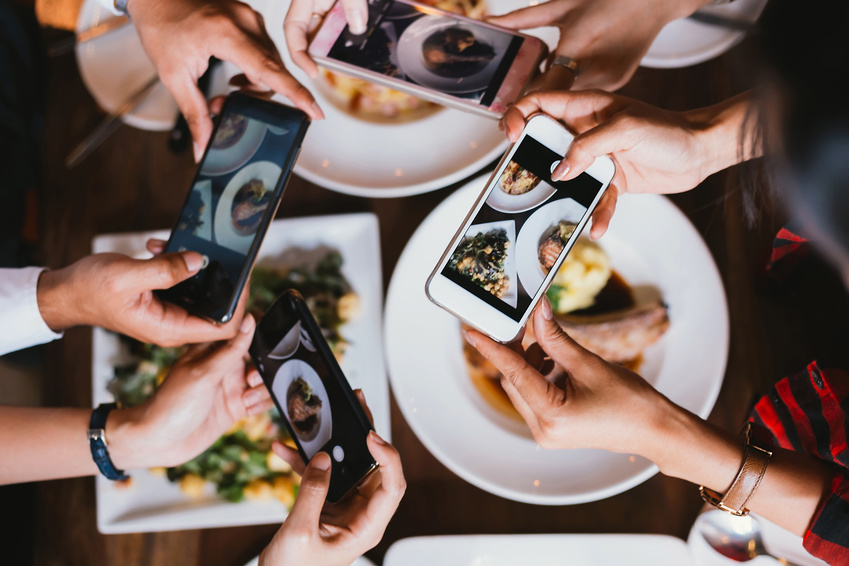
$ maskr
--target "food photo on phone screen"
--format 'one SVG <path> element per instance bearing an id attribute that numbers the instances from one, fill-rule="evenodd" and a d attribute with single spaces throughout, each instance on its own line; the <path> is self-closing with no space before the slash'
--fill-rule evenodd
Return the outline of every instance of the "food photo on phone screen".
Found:
<path id="1" fill-rule="evenodd" d="M 232 294 L 267 207 L 271 203 L 275 188 L 283 172 L 280 166 L 273 162 L 290 148 L 296 133 L 232 111 L 224 116 L 205 156 L 186 205 L 183 210 L 171 238 L 171 245 L 179 250 L 194 250 L 204 255 L 204 268 L 193 279 L 202 280 L 213 304 L 225 304 Z"/>
<path id="2" fill-rule="evenodd" d="M 328 53 L 327 57 L 374 72 L 455 96 L 479 102 L 483 107 L 491 105 L 524 40 L 510 33 L 478 25 L 473 22 L 426 13 L 428 9 L 391 0 L 378 4 L 370 3 L 369 32 L 356 37 L 345 28 Z"/>
<path id="3" fill-rule="evenodd" d="M 523 140 L 497 180 L 496 186 L 476 215 L 442 271 L 443 276 L 513 319 L 519 321 L 544 282 L 545 278 L 573 237 L 576 228 L 597 195 L 603 183 L 585 173 L 570 181 L 551 181 L 551 172 L 561 156 L 528 135 Z"/>

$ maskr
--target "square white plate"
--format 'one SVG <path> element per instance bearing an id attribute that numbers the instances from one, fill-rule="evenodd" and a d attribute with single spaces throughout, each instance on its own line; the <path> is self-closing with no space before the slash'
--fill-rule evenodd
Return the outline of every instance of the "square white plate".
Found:
<path id="1" fill-rule="evenodd" d="M 591 534 L 582 535 L 547 534 L 543 535 L 487 535 L 419 537 L 403 539 L 390 546 L 382 566 L 515 566 L 520 565 L 551 566 L 688 566 L 693 564 L 687 545 L 681 540 L 670 536 L 658 535 Z"/>
<path id="2" fill-rule="evenodd" d="M 361 300 L 361 313 L 340 329 L 350 344 L 343 359 L 342 368 L 353 388 L 363 389 L 374 417 L 376 430 L 384 438 L 390 438 L 389 394 L 382 346 L 382 280 L 378 221 L 373 214 L 364 213 L 279 220 L 272 222 L 259 253 L 257 265 L 284 268 L 297 266 L 322 257 L 324 252 L 335 249 L 345 258 L 342 270 Z M 161 531 L 272 523 L 281 522 L 288 512 L 279 501 L 230 503 L 218 497 L 210 484 L 202 497 L 194 500 L 183 494 L 177 485 L 162 477 L 152 475 L 146 470 L 133 470 L 131 487 L 122 489 L 99 475 L 96 480 L 97 518 L 99 531 L 104 534 Z M 93 334 L 92 375 L 93 401 L 95 406 L 114 400 L 105 387 L 113 375 L 113 367 L 126 356 L 116 335 L 95 327 Z M 167 239 L 167 230 L 142 233 L 99 235 L 93 241 L 93 253 L 117 252 L 136 257 L 149 257 L 144 244 L 151 237 Z"/>

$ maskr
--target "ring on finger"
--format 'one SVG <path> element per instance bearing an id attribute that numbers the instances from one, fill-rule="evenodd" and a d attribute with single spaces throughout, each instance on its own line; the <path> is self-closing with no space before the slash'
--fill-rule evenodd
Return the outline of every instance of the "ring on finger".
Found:
<path id="1" fill-rule="evenodd" d="M 572 72 L 576 79 L 579 73 L 579 66 L 577 62 L 573 59 L 566 56 L 559 55 L 554 58 L 549 67 L 550 68 L 554 66 L 560 66 L 565 68 Z"/>

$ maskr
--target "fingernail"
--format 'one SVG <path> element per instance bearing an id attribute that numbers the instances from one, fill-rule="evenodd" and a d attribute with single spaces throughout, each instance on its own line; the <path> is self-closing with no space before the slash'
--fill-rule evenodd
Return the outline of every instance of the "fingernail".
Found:
<path id="1" fill-rule="evenodd" d="M 541 311 L 543 316 L 545 320 L 551 321 L 553 318 L 553 314 L 550 303 L 546 296 L 543 296 L 541 303 Z"/>
<path id="2" fill-rule="evenodd" d="M 331 464 L 331 460 L 329 455 L 325 452 L 320 452 L 315 455 L 310 463 L 310 467 L 312 467 L 321 471 L 326 471 L 330 469 Z"/>
<path id="3" fill-rule="evenodd" d="M 246 314 L 244 317 L 240 327 L 240 332 L 247 334 L 253 330 L 254 322 L 254 317 L 250 314 Z"/>
<path id="4" fill-rule="evenodd" d="M 203 259 L 201 255 L 195 252 L 187 252 L 182 255 L 187 268 L 191 272 L 195 272 L 200 270 L 203 264 Z"/>
<path id="5" fill-rule="evenodd" d="M 504 125 L 502 120 L 499 120 L 498 124 L 497 125 L 498 129 L 503 132 L 504 130 Z"/>
<path id="6" fill-rule="evenodd" d="M 365 14 L 361 11 L 357 10 L 348 14 L 349 26 L 349 31 L 356 35 L 364 34 L 366 30 L 366 19 Z"/>
<path id="7" fill-rule="evenodd" d="M 314 116 L 318 119 L 322 119 L 324 118 L 324 114 L 319 105 L 317 102 L 313 102 L 311 106 Z"/>
<path id="8" fill-rule="evenodd" d="M 388 443 L 384 440 L 373 430 L 369 432 L 369 436 L 377 443 L 381 445 L 388 445 Z"/>
<path id="9" fill-rule="evenodd" d="M 568 173 L 571 167 L 569 163 L 565 161 L 561 161 L 561 163 L 557 167 L 552 175 L 552 180 L 559 181 L 563 179 Z"/>
<path id="10" fill-rule="evenodd" d="M 475 347 L 475 342 L 473 338 L 466 330 L 462 330 L 462 334 L 465 340 L 473 347 Z"/>
<path id="11" fill-rule="evenodd" d="M 202 156 L 201 153 L 200 148 L 197 142 L 193 142 L 193 151 L 195 164 L 199 162 Z"/>

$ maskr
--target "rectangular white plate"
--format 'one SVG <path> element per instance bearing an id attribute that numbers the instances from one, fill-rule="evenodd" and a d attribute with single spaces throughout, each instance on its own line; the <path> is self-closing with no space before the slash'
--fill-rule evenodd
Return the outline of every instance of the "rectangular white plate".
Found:
<path id="1" fill-rule="evenodd" d="M 353 388 L 362 388 L 374 417 L 376 430 L 383 438 L 390 439 L 389 393 L 382 346 L 382 280 L 378 221 L 373 214 L 363 213 L 278 220 L 272 223 L 259 253 L 257 265 L 283 268 L 297 266 L 320 258 L 331 249 L 339 251 L 344 259 L 342 270 L 361 300 L 361 313 L 342 328 L 341 333 L 350 343 L 343 360 L 342 368 Z M 165 478 L 152 475 L 146 470 L 133 470 L 131 487 L 122 489 L 99 475 L 96 480 L 98 530 L 103 534 L 162 531 L 272 523 L 280 522 L 286 517 L 287 509 L 277 501 L 231 503 L 217 497 L 211 484 L 201 498 L 191 499 Z M 93 402 L 95 406 L 114 400 L 105 387 L 113 375 L 113 367 L 126 355 L 117 336 L 96 327 L 93 332 L 92 374 Z M 144 246 L 150 237 L 168 239 L 167 230 L 144 233 L 100 235 L 93 240 L 93 253 L 116 252 L 139 258 L 150 257 Z"/>
<path id="2" fill-rule="evenodd" d="M 384 566 L 512 566 L 523 565 L 546 566 L 686 566 L 694 564 L 686 544 L 681 540 L 673 537 L 660 535 L 623 535 L 619 534 L 557 535 L 488 535 L 420 537 L 403 539 L 390 546 L 384 560 Z"/>

